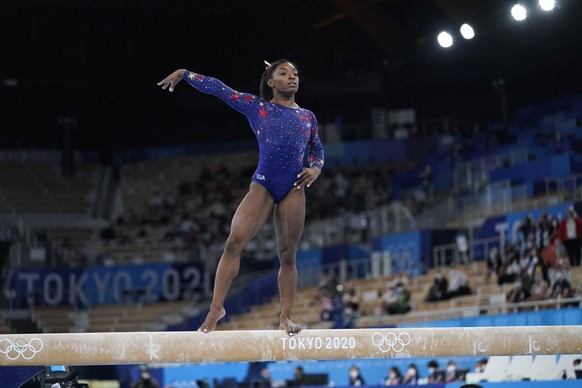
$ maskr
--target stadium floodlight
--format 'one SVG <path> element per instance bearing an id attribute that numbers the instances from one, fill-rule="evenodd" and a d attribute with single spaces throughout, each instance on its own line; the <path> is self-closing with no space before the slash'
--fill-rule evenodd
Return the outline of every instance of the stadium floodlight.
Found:
<path id="1" fill-rule="evenodd" d="M 552 11 L 555 7 L 555 0 L 539 0 L 539 5 L 542 10 L 547 11 Z"/>
<path id="2" fill-rule="evenodd" d="M 451 47 L 453 44 L 453 37 L 448 32 L 444 31 L 443 31 L 438 35 L 437 40 L 441 47 L 446 48 Z"/>
<path id="3" fill-rule="evenodd" d="M 473 38 L 474 38 L 475 34 L 474 30 L 469 24 L 465 23 L 460 28 L 461 35 L 466 39 L 469 40 Z"/>
<path id="4" fill-rule="evenodd" d="M 522 21 L 526 19 L 527 17 L 527 12 L 526 8 L 522 5 L 518 3 L 514 5 L 511 9 L 511 13 L 513 17 L 516 21 Z"/>

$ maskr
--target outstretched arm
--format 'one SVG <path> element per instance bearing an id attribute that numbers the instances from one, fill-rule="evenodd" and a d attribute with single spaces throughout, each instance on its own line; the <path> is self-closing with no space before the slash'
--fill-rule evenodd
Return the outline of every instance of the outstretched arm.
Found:
<path id="1" fill-rule="evenodd" d="M 174 87 L 182 80 L 183 76 L 186 71 L 185 69 L 178 69 L 165 78 L 156 84 L 159 86 L 162 86 L 162 89 L 166 90 L 169 86 L 169 91 L 172 92 L 174 91 Z"/>
<path id="2" fill-rule="evenodd" d="M 250 111 L 254 104 L 259 102 L 259 97 L 252 94 L 239 92 L 229 87 L 219 80 L 215 78 L 183 69 L 178 69 L 157 84 L 164 90 L 168 88 L 170 92 L 173 92 L 175 85 L 183 80 L 201 92 L 212 95 L 219 98 L 239 112 L 246 115 Z"/>

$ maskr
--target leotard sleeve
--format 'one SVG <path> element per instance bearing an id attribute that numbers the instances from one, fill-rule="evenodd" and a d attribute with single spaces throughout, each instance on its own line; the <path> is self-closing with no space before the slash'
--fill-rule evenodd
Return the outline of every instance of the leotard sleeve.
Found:
<path id="1" fill-rule="evenodd" d="M 234 109 L 239 112 L 246 115 L 251 106 L 251 102 L 259 100 L 256 96 L 248 93 L 241 93 L 229 87 L 219 80 L 215 78 L 189 71 L 185 71 L 182 79 L 201 92 L 212 95 L 221 99 Z"/>
<path id="2" fill-rule="evenodd" d="M 321 170 L 324 164 L 324 151 L 318 132 L 318 125 L 317 120 L 314 114 L 310 111 L 312 118 L 312 123 L 310 136 L 307 145 L 307 156 L 308 162 L 310 167 L 315 167 Z"/>

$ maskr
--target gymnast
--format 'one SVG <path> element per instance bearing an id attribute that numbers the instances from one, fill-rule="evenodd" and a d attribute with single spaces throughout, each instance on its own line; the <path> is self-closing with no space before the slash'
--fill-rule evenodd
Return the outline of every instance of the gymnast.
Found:
<path id="1" fill-rule="evenodd" d="M 197 330 L 205 332 L 214 331 L 219 320 L 225 316 L 224 302 L 232 281 L 239 271 L 241 253 L 247 244 L 259 231 L 273 213 L 280 267 L 278 275 L 280 302 L 279 328 L 291 336 L 300 332 L 302 327 L 290 319 L 297 285 L 296 251 L 303 231 L 305 219 L 305 187 L 309 188 L 317 179 L 321 172 L 324 162 L 324 151 L 319 137 L 316 116 L 309 110 L 301 107 L 294 101 L 299 85 L 298 67 L 284 58 L 267 65 L 262 75 L 260 86 L 260 96 L 235 91 L 217 79 L 183 69 L 176 70 L 157 84 L 173 93 L 176 86 L 182 79 L 201 92 L 216 96 L 247 118 L 258 141 L 260 155 L 258 165 L 252 177 L 249 190 L 238 207 L 232 219 L 230 232 L 216 271 L 212 302 L 205 320 Z M 309 168 L 304 165 L 305 153 Z"/>

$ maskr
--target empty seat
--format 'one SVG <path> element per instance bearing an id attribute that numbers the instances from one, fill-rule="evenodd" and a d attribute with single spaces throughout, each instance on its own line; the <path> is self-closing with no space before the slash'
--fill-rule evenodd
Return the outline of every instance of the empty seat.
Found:
<path id="1" fill-rule="evenodd" d="M 506 371 L 506 380 L 515 381 L 527 380 L 531 380 L 532 375 L 533 355 L 518 355 L 512 357 L 509 365 Z"/>
<path id="2" fill-rule="evenodd" d="M 506 372 L 509 366 L 510 362 L 510 356 L 491 356 L 488 360 L 485 370 L 481 375 L 481 379 L 479 381 L 499 382 L 505 380 Z"/>
<path id="3" fill-rule="evenodd" d="M 559 374 L 556 366 L 557 364 L 557 359 L 556 355 L 537 355 L 534 359 L 532 367 L 531 379 L 539 381 L 555 380 L 559 380 Z"/>

